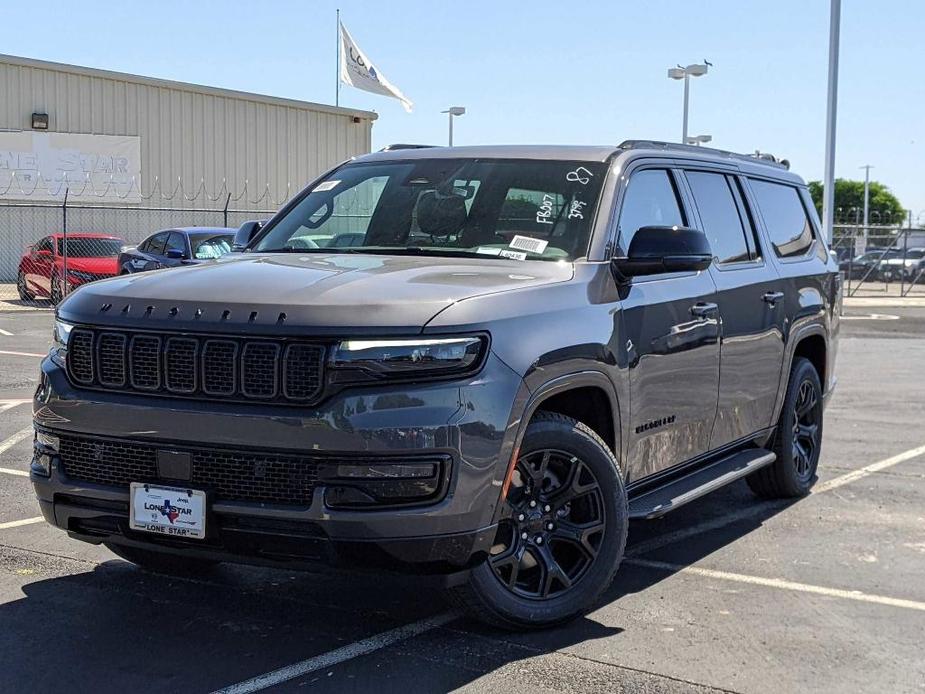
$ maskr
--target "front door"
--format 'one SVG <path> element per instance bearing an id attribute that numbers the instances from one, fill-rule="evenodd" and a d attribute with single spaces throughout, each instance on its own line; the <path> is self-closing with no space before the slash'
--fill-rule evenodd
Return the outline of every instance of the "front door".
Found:
<path id="1" fill-rule="evenodd" d="M 740 180 L 736 176 L 721 172 L 686 171 L 684 175 L 690 190 L 698 226 L 708 236 L 714 256 L 710 272 L 717 288 L 717 302 L 721 321 L 721 363 L 717 415 L 710 446 L 714 450 L 745 438 L 769 426 L 770 413 L 774 411 L 784 352 L 785 309 L 783 299 L 782 281 L 773 267 L 765 261 Z"/>
<path id="2" fill-rule="evenodd" d="M 719 379 L 719 320 L 712 277 L 708 272 L 664 273 L 666 274 L 634 278 L 621 301 L 620 333 L 627 353 L 630 387 L 630 416 L 627 481 L 634 481 L 699 456 L 708 450 L 715 417 Z M 640 169 L 631 175 L 621 205 L 618 226 L 618 246 L 625 253 L 636 230 L 650 225 L 690 225 L 679 197 L 677 174 L 667 169 Z"/>

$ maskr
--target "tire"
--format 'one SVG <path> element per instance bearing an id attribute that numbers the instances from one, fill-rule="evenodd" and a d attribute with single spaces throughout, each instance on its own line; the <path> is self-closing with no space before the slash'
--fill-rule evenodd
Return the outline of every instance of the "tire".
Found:
<path id="1" fill-rule="evenodd" d="M 49 297 L 52 305 L 57 306 L 60 302 L 62 300 L 61 285 L 60 281 L 56 275 L 52 275 L 51 278 Z"/>
<path id="2" fill-rule="evenodd" d="M 628 526 L 626 493 L 616 459 L 602 439 L 586 425 L 566 416 L 540 411 L 533 416 L 521 446 L 516 471 L 505 503 L 505 513 L 488 560 L 471 570 L 467 583 L 449 589 L 449 600 L 482 622 L 508 630 L 541 629 L 569 621 L 591 609 L 613 580 L 623 556 Z"/>
<path id="3" fill-rule="evenodd" d="M 181 577 L 193 577 L 207 575 L 213 571 L 219 562 L 197 558 L 193 558 L 130 546 L 108 543 L 104 543 L 108 549 L 121 558 L 138 566 L 147 571 L 159 574 Z"/>
<path id="4" fill-rule="evenodd" d="M 23 272 L 19 271 L 17 278 L 17 289 L 20 300 L 25 301 L 33 301 L 35 298 L 34 294 L 30 293 L 27 288 L 25 276 Z"/>
<path id="5" fill-rule="evenodd" d="M 800 497 L 808 494 L 816 480 L 816 474 L 821 448 L 823 421 L 822 389 L 819 375 L 811 362 L 807 359 L 798 356 L 792 366 L 785 399 L 771 447 L 777 458 L 774 463 L 747 476 L 747 484 L 758 497 L 767 499 Z"/>

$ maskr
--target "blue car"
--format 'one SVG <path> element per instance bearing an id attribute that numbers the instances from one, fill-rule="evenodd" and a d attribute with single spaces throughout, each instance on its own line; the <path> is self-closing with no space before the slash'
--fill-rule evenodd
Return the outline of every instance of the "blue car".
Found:
<path id="1" fill-rule="evenodd" d="M 157 269 L 193 264 L 218 258 L 231 251 L 236 230 L 231 228 L 185 227 L 159 231 L 153 234 L 135 247 L 129 247 L 120 252 L 118 262 L 119 274 L 123 275 Z"/>

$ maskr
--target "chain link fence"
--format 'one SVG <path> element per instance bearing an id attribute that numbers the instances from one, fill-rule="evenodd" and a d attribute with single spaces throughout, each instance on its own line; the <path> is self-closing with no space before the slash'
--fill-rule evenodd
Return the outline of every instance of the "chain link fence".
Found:
<path id="1" fill-rule="evenodd" d="M 910 226 L 843 224 L 834 226 L 833 241 L 831 251 L 836 254 L 845 282 L 845 292 L 846 296 L 889 297 L 925 296 L 925 225 Z"/>
<path id="2" fill-rule="evenodd" d="M 267 218 L 274 213 L 266 209 L 230 209 L 230 195 L 220 208 L 122 206 L 61 202 L 39 203 L 0 201 L 0 311 L 21 308 L 50 307 L 67 293 L 84 283 L 120 274 L 119 254 L 122 250 L 139 244 L 157 231 L 182 227 L 236 230 L 244 221 Z M 186 257 L 216 257 L 227 250 L 214 243 L 199 250 L 188 247 L 182 251 Z M 166 256 L 168 247 L 157 249 Z"/>

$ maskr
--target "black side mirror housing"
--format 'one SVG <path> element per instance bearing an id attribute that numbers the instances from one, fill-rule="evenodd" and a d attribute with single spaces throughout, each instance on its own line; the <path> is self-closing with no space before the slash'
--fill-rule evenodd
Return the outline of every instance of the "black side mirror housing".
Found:
<path id="1" fill-rule="evenodd" d="M 699 271 L 707 269 L 712 261 L 712 253 L 708 239 L 704 233 L 692 228 L 673 226 L 648 226 L 638 229 L 631 242 L 626 257 L 614 257 L 611 261 L 612 269 L 617 280 L 623 282 L 632 277 L 665 273 Z"/>
<path id="2" fill-rule="evenodd" d="M 165 256 L 170 259 L 184 259 L 185 255 L 183 251 L 179 249 L 174 248 L 166 249 Z"/>
<path id="3" fill-rule="evenodd" d="M 242 252 L 250 242 L 264 226 L 265 220 L 253 220 L 242 223 L 235 235 L 232 247 L 231 252 Z"/>

